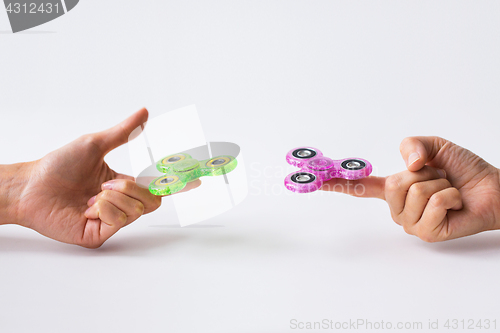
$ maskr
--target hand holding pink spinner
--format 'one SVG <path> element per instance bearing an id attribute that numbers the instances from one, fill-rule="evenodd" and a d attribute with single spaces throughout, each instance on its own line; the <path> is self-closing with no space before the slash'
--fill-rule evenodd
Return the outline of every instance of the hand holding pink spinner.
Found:
<path id="1" fill-rule="evenodd" d="M 372 171 L 372 165 L 366 160 L 358 158 L 351 158 L 339 160 L 333 160 L 324 156 L 320 150 L 310 147 L 301 147 L 290 150 L 285 158 L 289 164 L 300 168 L 300 171 L 289 174 L 285 179 L 285 186 L 288 190 L 299 193 L 307 193 L 316 191 L 327 181 L 333 178 L 341 178 L 350 180 L 354 180 L 364 178 L 370 175 Z"/>

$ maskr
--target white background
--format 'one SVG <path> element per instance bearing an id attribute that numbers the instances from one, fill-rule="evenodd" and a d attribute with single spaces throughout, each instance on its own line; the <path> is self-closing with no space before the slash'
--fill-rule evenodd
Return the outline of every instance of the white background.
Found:
<path id="1" fill-rule="evenodd" d="M 494 232 L 432 245 L 407 235 L 391 220 L 386 203 L 375 199 L 359 199 L 330 193 L 308 196 L 286 194 L 283 184 L 286 151 L 299 145 L 313 145 L 332 158 L 360 156 L 373 162 L 377 175 L 388 175 L 405 169 L 397 147 L 403 138 L 412 135 L 440 135 L 466 147 L 499 167 L 500 49 L 500 1 L 112 1 L 84 0 L 65 16 L 24 33 L 11 35 L 6 13 L 0 9 L 0 135 L 2 164 L 33 160 L 85 133 L 105 129 L 145 105 L 153 115 L 196 103 L 207 140 L 237 142 L 244 151 L 250 186 L 249 198 L 233 210 L 193 227 L 181 228 L 169 219 L 168 204 L 121 231 L 97 251 L 53 242 L 28 229 L 8 225 L 0 228 L 0 332 L 289 332 L 291 319 L 302 321 L 365 319 L 386 322 L 439 320 L 441 326 L 446 319 L 495 319 L 500 330 L 500 233 Z M 123 147 L 109 154 L 107 161 L 119 171 L 131 171 L 127 148 Z"/>

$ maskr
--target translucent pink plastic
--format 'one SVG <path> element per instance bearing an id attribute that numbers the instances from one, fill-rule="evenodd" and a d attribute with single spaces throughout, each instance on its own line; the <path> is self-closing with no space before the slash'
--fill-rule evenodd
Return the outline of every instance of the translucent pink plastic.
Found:
<path id="1" fill-rule="evenodd" d="M 333 160 L 324 156 L 320 150 L 312 147 L 298 147 L 289 151 L 286 157 L 287 162 L 291 165 L 300 168 L 300 171 L 289 174 L 285 179 L 285 186 L 288 190 L 299 193 L 307 193 L 316 191 L 327 181 L 333 178 L 341 178 L 351 180 L 355 180 L 367 177 L 372 173 L 372 165 L 366 160 L 358 158 L 350 158 L 339 160 Z"/>

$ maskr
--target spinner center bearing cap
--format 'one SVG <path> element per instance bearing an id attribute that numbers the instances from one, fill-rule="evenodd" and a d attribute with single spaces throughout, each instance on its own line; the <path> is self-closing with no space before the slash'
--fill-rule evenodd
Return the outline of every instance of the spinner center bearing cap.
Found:
<path id="1" fill-rule="evenodd" d="M 324 157 L 319 157 L 306 162 L 305 166 L 309 169 L 312 170 L 320 171 L 324 171 L 328 170 L 334 166 L 334 162 L 332 159 L 322 156 Z"/>
<path id="2" fill-rule="evenodd" d="M 174 164 L 173 169 L 176 172 L 185 172 L 190 171 L 199 167 L 199 161 L 195 159 L 186 159 L 178 162 Z"/>

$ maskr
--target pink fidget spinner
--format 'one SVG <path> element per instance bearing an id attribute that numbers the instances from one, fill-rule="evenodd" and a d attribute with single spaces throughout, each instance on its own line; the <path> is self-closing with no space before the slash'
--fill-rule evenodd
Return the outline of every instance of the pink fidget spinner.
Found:
<path id="1" fill-rule="evenodd" d="M 288 175 L 285 179 L 285 186 L 288 190 L 299 193 L 306 193 L 313 192 L 321 188 L 323 183 L 333 178 L 341 178 L 350 180 L 354 180 L 364 178 L 370 175 L 372 171 L 372 166 L 367 160 L 356 158 L 351 158 L 340 160 L 333 160 L 324 156 L 320 150 L 310 147 L 300 147 L 291 150 L 287 155 L 286 159 L 289 164 L 300 168 L 300 171 Z"/>

